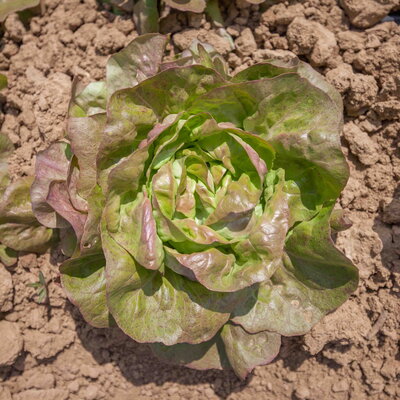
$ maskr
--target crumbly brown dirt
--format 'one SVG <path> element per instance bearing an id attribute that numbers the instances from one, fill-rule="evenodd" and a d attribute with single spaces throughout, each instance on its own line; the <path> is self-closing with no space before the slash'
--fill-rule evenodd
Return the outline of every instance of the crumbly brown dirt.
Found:
<path id="1" fill-rule="evenodd" d="M 97 329 L 85 324 L 77 310 L 66 299 L 58 283 L 57 260 L 55 256 L 27 254 L 20 257 L 17 266 L 6 270 L 0 264 L 0 353 L 0 400 L 78 400 L 181 399 L 360 400 L 364 399 L 383 400 L 400 398 L 400 388 L 396 382 L 400 372 L 399 335 L 400 253 L 400 28 L 394 21 L 378 22 L 392 10 L 399 9 L 399 0 L 318 0 L 284 1 L 264 11 L 258 6 L 251 6 L 243 0 L 224 1 L 227 30 L 234 40 L 236 50 L 203 15 L 189 15 L 173 12 L 162 21 L 162 31 L 172 33 L 171 55 L 185 47 L 196 37 L 213 45 L 226 57 L 232 70 L 237 72 L 249 65 L 274 57 L 291 58 L 293 52 L 316 67 L 343 95 L 346 113 L 342 144 L 350 166 L 351 177 L 339 203 L 353 221 L 353 227 L 337 236 L 337 244 L 359 268 L 361 279 L 359 287 L 350 300 L 320 323 L 305 337 L 285 338 L 279 357 L 272 364 L 256 368 L 253 375 L 243 383 L 231 373 L 214 371 L 201 372 L 166 365 L 156 360 L 145 345 L 136 344 L 117 329 Z M 129 15 L 115 16 L 92 0 L 45 0 L 45 13 L 24 26 L 15 14 L 6 20 L 4 37 L 0 41 L 0 70 L 9 77 L 9 88 L 1 99 L 3 113 L 1 130 L 9 136 L 17 148 L 11 162 L 12 175 L 32 174 L 36 153 L 63 136 L 65 116 L 72 79 L 75 75 L 85 80 L 102 79 L 107 56 L 121 48 L 138 34 Z M 33 288 L 27 287 L 28 283 L 37 281 L 40 269 L 48 281 L 49 304 L 38 304 Z"/>

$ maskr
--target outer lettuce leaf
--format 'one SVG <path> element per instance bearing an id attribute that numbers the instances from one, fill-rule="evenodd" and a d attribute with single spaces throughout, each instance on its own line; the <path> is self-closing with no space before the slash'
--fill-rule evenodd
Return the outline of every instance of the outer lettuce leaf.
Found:
<path id="1" fill-rule="evenodd" d="M 70 118 L 68 122 L 68 137 L 71 142 L 71 149 L 78 160 L 79 168 L 79 178 L 76 184 L 77 191 L 82 198 L 87 199 L 90 193 L 96 184 L 97 180 L 97 173 L 96 162 L 97 156 L 102 139 L 106 121 L 106 113 L 102 113 L 87 117 Z"/>
<path id="2" fill-rule="evenodd" d="M 132 154 L 132 153 L 152 130 L 157 120 L 153 111 L 146 107 L 129 104 L 122 104 L 120 108 L 116 107 L 110 110 L 110 118 L 106 126 L 97 157 L 98 178 L 100 186 L 107 192 L 108 177 L 111 170 L 119 163 Z M 121 119 L 122 112 L 125 118 Z"/>
<path id="3" fill-rule="evenodd" d="M 134 87 L 130 89 L 119 90 L 113 94 L 110 103 L 110 112 L 135 105 L 150 107 L 161 120 L 171 114 L 176 114 L 183 111 L 188 110 L 190 105 L 197 99 L 212 89 L 223 85 L 225 81 L 216 71 L 200 65 L 194 65 L 186 67 L 169 68 L 146 80 Z"/>
<path id="4" fill-rule="evenodd" d="M 321 290 L 332 290 L 330 296 L 331 305 L 324 299 L 324 304 L 325 310 L 330 310 L 340 305 L 347 298 L 349 294 L 355 290 L 358 279 L 358 270 L 345 255 L 338 250 L 334 245 L 330 235 L 330 221 L 332 210 L 331 206 L 320 211 L 318 215 L 309 221 L 302 222 L 293 229 L 286 242 L 285 249 L 289 259 L 285 260 L 285 267 L 309 287 Z M 313 295 L 316 300 L 323 300 L 322 292 Z"/>
<path id="5" fill-rule="evenodd" d="M 103 193 L 100 187 L 96 185 L 91 192 L 88 198 L 88 211 L 87 216 L 84 227 L 80 245 L 80 252 L 85 254 L 94 253 L 96 254 L 102 251 L 101 240 L 100 223 L 105 201 Z"/>
<path id="6" fill-rule="evenodd" d="M 283 74 L 296 72 L 303 78 L 307 79 L 312 84 L 324 92 L 335 102 L 337 108 L 341 113 L 343 110 L 343 104 L 341 96 L 334 87 L 325 80 L 324 77 L 315 70 L 308 64 L 301 61 L 297 58 L 295 58 L 287 62 L 280 60 L 272 60 L 258 64 L 256 64 L 246 69 L 241 71 L 233 77 L 232 82 L 243 82 L 265 78 L 271 78 Z"/>
<path id="7" fill-rule="evenodd" d="M 113 238 L 129 252 L 141 266 L 151 270 L 158 270 L 163 266 L 164 254 L 162 243 L 157 234 L 155 221 L 152 212 L 151 203 L 145 191 L 144 193 L 139 193 L 135 201 L 126 205 L 122 205 L 120 209 L 120 222 L 118 232 L 112 234 Z"/>
<path id="8" fill-rule="evenodd" d="M 16 251 L 23 251 L 42 252 L 46 250 L 51 243 L 53 235 L 52 230 L 40 225 L 33 214 L 30 201 L 30 189 L 33 179 L 29 177 L 20 179 L 7 187 L 0 201 L 0 240 L 2 244 Z"/>
<path id="9" fill-rule="evenodd" d="M 49 247 L 52 241 L 53 234 L 52 230 L 38 224 L 34 224 L 10 223 L 5 223 L 0 225 L 0 234 L 2 243 L 13 250 L 20 251 L 34 252 L 41 253 L 46 251 Z"/>
<path id="10" fill-rule="evenodd" d="M 80 241 L 82 236 L 87 216 L 86 214 L 76 209 L 73 204 L 69 195 L 67 184 L 64 182 L 59 182 L 53 181 L 50 185 L 48 194 L 46 200 L 47 204 L 57 213 L 57 216 L 60 216 L 72 226 L 76 235 L 78 242 Z"/>
<path id="11" fill-rule="evenodd" d="M 53 143 L 47 150 L 38 153 L 36 160 L 35 173 L 35 180 L 32 185 L 31 190 L 31 194 L 32 208 L 37 219 L 44 225 L 51 228 L 67 228 L 70 224 L 55 211 L 53 207 L 48 204 L 47 200 L 52 182 L 66 182 L 68 177 L 69 163 L 71 156 L 69 144 L 62 142 Z"/>
<path id="12" fill-rule="evenodd" d="M 335 248 L 330 237 L 329 221 L 331 208 L 325 208 L 311 220 L 300 223 L 292 231 L 285 245 L 286 253 L 283 258 L 283 263 L 269 282 L 260 285 L 258 293 L 254 292 L 255 298 L 249 299 L 254 305 L 250 307 L 244 304 L 235 311 L 234 322 L 240 324 L 247 332 L 258 332 L 262 330 L 269 330 L 287 336 L 304 334 L 312 328 L 322 316 L 340 306 L 357 287 L 358 277 L 358 271 L 350 261 L 340 252 Z"/>
<path id="13" fill-rule="evenodd" d="M 68 260 L 63 263 L 60 268 L 61 282 L 71 302 L 77 306 L 85 319 L 91 324 L 96 327 L 108 327 L 114 324 L 111 316 L 110 316 L 106 302 L 106 292 L 105 259 L 102 253 L 82 255 Z"/>
<path id="14" fill-rule="evenodd" d="M 256 366 L 266 364 L 273 360 L 279 352 L 281 341 L 279 334 L 267 332 L 262 332 L 255 334 L 249 334 L 244 329 L 239 326 L 228 323 L 224 325 L 221 331 L 209 341 L 194 345 L 184 343 L 171 346 L 166 346 L 159 343 L 151 344 L 150 346 L 155 355 L 165 362 L 181 365 L 200 370 L 209 369 L 231 369 L 243 380 Z"/>
<path id="15" fill-rule="evenodd" d="M 279 351 L 281 342 L 281 338 L 279 334 L 268 332 L 259 332 L 255 334 L 248 334 L 242 327 L 231 324 L 227 324 L 222 328 L 221 336 L 224 343 L 227 356 L 231 366 L 237 375 L 243 379 L 258 365 L 264 365 L 272 361 L 277 355 Z"/>
<path id="16" fill-rule="evenodd" d="M 110 96 L 118 90 L 133 87 L 142 81 L 157 74 L 163 55 L 166 42 L 166 37 L 156 34 L 149 34 L 140 36 L 133 41 L 121 51 L 110 57 L 107 64 L 106 81 L 108 95 Z"/>
<path id="17" fill-rule="evenodd" d="M 8 186 L 3 195 L 0 204 L 0 222 L 30 223 L 36 220 L 32 212 L 32 208 L 30 202 L 29 192 L 33 179 L 32 177 L 26 177 L 18 180 Z"/>

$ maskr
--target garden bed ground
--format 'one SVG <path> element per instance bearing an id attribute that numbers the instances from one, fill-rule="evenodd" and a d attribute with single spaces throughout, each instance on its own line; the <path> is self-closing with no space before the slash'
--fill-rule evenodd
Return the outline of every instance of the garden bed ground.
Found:
<path id="1" fill-rule="evenodd" d="M 170 53 L 183 49 L 196 37 L 215 46 L 225 57 L 233 71 L 272 57 L 291 57 L 289 49 L 319 69 L 342 93 L 346 112 L 342 144 L 351 169 L 351 178 L 339 202 L 355 224 L 337 238 L 337 244 L 359 268 L 361 279 L 358 290 L 340 309 L 328 316 L 305 337 L 284 339 L 279 357 L 269 365 L 256 368 L 254 373 L 245 383 L 238 380 L 233 373 L 216 371 L 201 372 L 166 365 L 156 360 L 145 345 L 136 344 L 115 328 L 108 330 L 92 328 L 83 321 L 77 309 L 67 301 L 58 283 L 57 252 L 40 256 L 29 254 L 21 256 L 17 266 L 7 270 L 0 264 L 0 358 L 12 352 L 21 353 L 12 365 L 0 369 L 0 400 L 31 400 L 226 399 L 317 400 L 399 399 L 400 354 L 398 349 L 400 277 L 400 29 L 393 16 L 379 23 L 388 13 L 399 9 L 399 0 L 313 0 L 285 1 L 261 13 L 259 6 L 248 6 L 244 0 L 226 1 L 225 15 L 229 32 L 235 41 L 236 49 L 232 51 L 228 40 L 221 37 L 204 15 L 172 13 L 162 22 L 162 31 L 172 33 Z M 24 26 L 14 14 L 6 20 L 4 37 L 0 41 L 0 70 L 9 77 L 9 89 L 3 92 L 1 130 L 9 136 L 17 148 L 11 162 L 11 170 L 14 177 L 33 173 L 36 153 L 63 136 L 64 121 L 73 76 L 87 80 L 102 79 L 107 57 L 121 48 L 137 35 L 130 16 L 115 16 L 97 4 L 95 0 L 46 0 L 44 16 L 32 18 L 29 26 Z M 38 304 L 29 283 L 37 280 L 39 269 L 44 273 L 49 285 L 49 305 Z M 7 333 L 14 338 L 13 346 L 3 347 Z"/>

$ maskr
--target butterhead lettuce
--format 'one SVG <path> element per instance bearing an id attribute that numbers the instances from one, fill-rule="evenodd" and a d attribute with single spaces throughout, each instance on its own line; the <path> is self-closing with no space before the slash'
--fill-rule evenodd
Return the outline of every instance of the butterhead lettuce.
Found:
<path id="1" fill-rule="evenodd" d="M 213 49 L 196 43 L 173 62 L 162 62 L 166 37 L 156 34 L 148 34 L 137 38 L 108 61 L 105 81 L 92 83 L 82 89 L 76 82 L 69 109 L 67 140 L 56 143 L 37 156 L 35 181 L 31 191 L 34 212 L 40 222 L 50 228 L 60 228 L 64 252 L 71 256 L 60 268 L 62 284 L 69 298 L 78 307 L 87 321 L 97 327 L 118 326 L 135 341 L 150 344 L 155 354 L 164 360 L 198 369 L 231 368 L 243 379 L 255 366 L 270 362 L 278 353 L 282 336 L 303 335 L 323 316 L 343 303 L 357 286 L 358 274 L 352 263 L 336 249 L 331 239 L 331 223 L 333 207 L 348 178 L 348 168 L 340 147 L 339 134 L 342 127 L 342 104 L 339 94 L 312 68 L 297 59 L 289 63 L 273 60 L 250 67 L 234 76 L 229 75 L 226 63 Z"/>

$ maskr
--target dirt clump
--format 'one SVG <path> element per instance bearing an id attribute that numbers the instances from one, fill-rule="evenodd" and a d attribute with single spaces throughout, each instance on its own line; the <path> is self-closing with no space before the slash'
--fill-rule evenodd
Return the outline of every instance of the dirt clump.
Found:
<path id="1" fill-rule="evenodd" d="M 398 0 L 340 0 L 340 1 L 353 26 L 360 28 L 367 28 L 372 26 L 379 22 L 384 17 L 394 8 L 399 6 Z"/>
<path id="2" fill-rule="evenodd" d="M 13 309 L 13 284 L 11 275 L 3 265 L 0 265 L 0 312 L 7 312 Z"/>
<path id="3" fill-rule="evenodd" d="M 13 323 L 3 320 L 0 323 L 0 335 L 1 339 L 0 344 L 0 366 L 9 366 L 13 365 L 23 348 L 23 340 L 21 336 L 19 327 L 17 323 Z"/>

